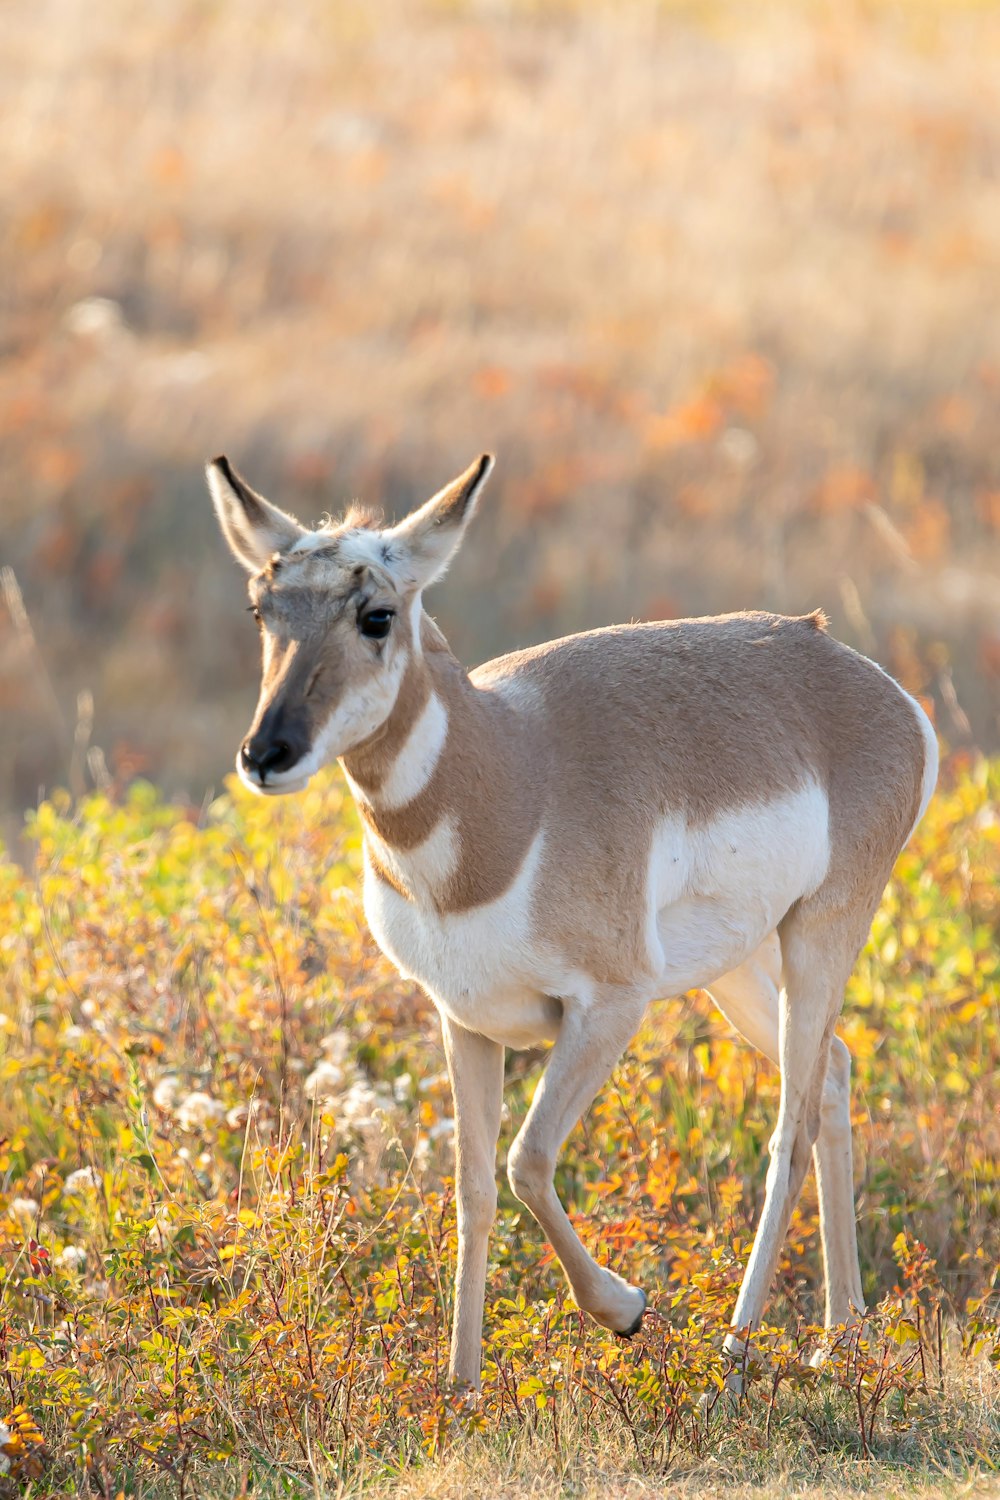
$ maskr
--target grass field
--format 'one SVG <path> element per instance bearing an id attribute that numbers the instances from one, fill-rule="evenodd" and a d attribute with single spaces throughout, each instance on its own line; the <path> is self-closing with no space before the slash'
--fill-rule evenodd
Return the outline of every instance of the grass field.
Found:
<path id="1" fill-rule="evenodd" d="M 719 1349 L 760 1205 L 777 1080 L 698 995 L 659 1004 L 565 1150 L 558 1185 L 594 1253 L 644 1284 L 654 1312 L 627 1346 L 580 1318 L 532 1220 L 503 1187 L 490 1264 L 485 1385 L 478 1405 L 467 1409 L 444 1386 L 454 1229 L 450 1100 L 433 1008 L 395 978 L 367 938 L 360 908 L 357 825 L 335 773 L 300 798 L 266 802 L 232 791 L 199 811 L 168 805 L 141 783 L 124 799 L 45 803 L 31 819 L 32 868 L 0 863 L 0 1170 L 0 1382 L 7 1395 L 9 1490 L 36 1496 L 408 1495 L 584 1497 L 991 1494 L 1000 1476 L 1000 1126 L 996 1106 L 1000 1051 L 1000 763 L 953 757 L 928 818 L 899 863 L 848 994 L 841 1030 L 854 1055 L 859 1232 L 866 1291 L 875 1309 L 866 1340 L 844 1334 L 820 1374 L 806 1367 L 821 1306 L 817 1215 L 811 1184 L 795 1218 L 766 1327 L 756 1336 L 748 1394 L 735 1411 L 718 1395 L 725 1365 Z M 538 1061 L 512 1054 L 500 1161 L 530 1097 Z"/>

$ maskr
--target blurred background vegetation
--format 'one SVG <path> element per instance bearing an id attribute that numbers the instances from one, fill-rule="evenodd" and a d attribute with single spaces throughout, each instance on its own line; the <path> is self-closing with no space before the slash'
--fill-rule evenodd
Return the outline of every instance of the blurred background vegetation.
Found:
<path id="1" fill-rule="evenodd" d="M 755 607 L 828 610 L 834 631 L 933 700 L 946 738 L 1000 746 L 1000 443 L 1000 274 L 1000 10 L 992 5 L 929 3 L 585 3 L 581 0 L 296 1 L 122 0 L 82 8 L 63 0 L 8 0 L 3 12 L 0 237 L 0 813 L 11 821 L 47 787 L 146 774 L 197 802 L 227 773 L 256 696 L 256 637 L 203 490 L 202 461 L 225 450 L 259 488 L 309 521 L 359 496 L 400 514 L 488 446 L 500 456 L 486 507 L 462 559 L 430 605 L 466 663 L 518 644 L 609 621 Z"/>

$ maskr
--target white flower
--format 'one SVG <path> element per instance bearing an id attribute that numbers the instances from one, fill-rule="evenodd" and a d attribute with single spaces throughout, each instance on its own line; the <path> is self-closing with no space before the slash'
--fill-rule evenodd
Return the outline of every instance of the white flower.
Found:
<path id="1" fill-rule="evenodd" d="M 342 1122 L 359 1129 L 364 1129 L 376 1123 L 374 1113 L 381 1102 L 372 1085 L 362 1079 L 357 1079 L 351 1085 L 338 1102 L 337 1114 Z"/>
<path id="2" fill-rule="evenodd" d="M 101 1184 L 101 1177 L 94 1168 L 88 1166 L 77 1170 L 70 1174 L 65 1181 L 63 1188 L 64 1196 L 85 1195 L 89 1190 L 98 1188 Z"/>
<path id="3" fill-rule="evenodd" d="M 176 1111 L 177 1122 L 183 1130 L 193 1131 L 215 1122 L 224 1116 L 225 1110 L 221 1102 L 204 1092 L 196 1091 L 189 1094 L 181 1103 Z"/>
<path id="4" fill-rule="evenodd" d="M 11 1467 L 11 1460 L 9 1455 L 2 1451 L 4 1447 L 12 1441 L 12 1433 L 5 1423 L 0 1422 L 0 1475 L 7 1475 Z"/>
<path id="5" fill-rule="evenodd" d="M 268 1128 L 270 1123 L 268 1116 L 268 1102 L 258 1097 L 237 1103 L 228 1110 L 225 1117 L 227 1126 L 234 1130 L 243 1130 L 250 1120 L 257 1130 Z"/>
<path id="6" fill-rule="evenodd" d="M 73 1244 L 68 1243 L 56 1259 L 59 1264 L 72 1271 L 81 1271 L 86 1262 L 87 1253 L 84 1248 Z"/>
<path id="7" fill-rule="evenodd" d="M 37 1215 L 39 1206 L 37 1201 L 30 1197 L 15 1197 L 8 1206 L 8 1213 L 15 1218 L 33 1223 Z"/>
<path id="8" fill-rule="evenodd" d="M 319 1046 L 325 1057 L 329 1062 L 343 1066 L 348 1060 L 351 1038 L 347 1031 L 341 1030 L 325 1035 L 320 1041 Z"/>
<path id="9" fill-rule="evenodd" d="M 427 1133 L 429 1141 L 436 1141 L 440 1139 L 451 1139 L 454 1135 L 455 1123 L 453 1118 L 447 1117 L 439 1120 L 430 1127 Z"/>
<path id="10" fill-rule="evenodd" d="M 393 1081 L 393 1096 L 397 1103 L 404 1103 L 410 1098 L 413 1092 L 413 1078 L 408 1072 L 398 1075 Z"/>
<path id="11" fill-rule="evenodd" d="M 327 1060 L 322 1060 L 316 1066 L 305 1081 L 304 1090 L 306 1097 L 313 1099 L 326 1099 L 335 1097 L 335 1093 L 344 1078 L 343 1069 L 335 1063 Z"/>
<path id="12" fill-rule="evenodd" d="M 160 1077 L 153 1090 L 152 1099 L 155 1106 L 160 1109 L 168 1111 L 173 1109 L 180 1087 L 180 1083 L 177 1077 L 173 1075 L 167 1074 Z"/>
<path id="13" fill-rule="evenodd" d="M 120 304 L 109 298 L 98 296 L 92 296 L 83 299 L 72 305 L 64 315 L 64 326 L 76 337 L 98 340 L 120 335 L 126 328 L 123 312 Z"/>
<path id="14" fill-rule="evenodd" d="M 731 427 L 723 434 L 720 445 L 725 457 L 737 467 L 744 468 L 751 465 L 759 454 L 759 443 L 750 431 L 737 427 Z"/>

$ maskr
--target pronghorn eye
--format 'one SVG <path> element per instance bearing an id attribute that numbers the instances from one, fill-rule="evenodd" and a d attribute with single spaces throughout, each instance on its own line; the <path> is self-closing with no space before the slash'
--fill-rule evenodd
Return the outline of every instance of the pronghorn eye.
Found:
<path id="1" fill-rule="evenodd" d="M 390 631 L 393 618 L 393 612 L 387 609 L 376 609 L 358 617 L 358 627 L 361 633 L 368 638 L 381 640 L 386 638 Z"/>
<path id="2" fill-rule="evenodd" d="M 261 611 L 257 605 L 250 605 L 247 612 L 250 612 L 258 623 L 262 620 Z"/>

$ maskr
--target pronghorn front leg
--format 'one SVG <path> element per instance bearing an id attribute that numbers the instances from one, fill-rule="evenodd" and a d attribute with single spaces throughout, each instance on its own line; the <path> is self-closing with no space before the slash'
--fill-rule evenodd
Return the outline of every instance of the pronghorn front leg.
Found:
<path id="1" fill-rule="evenodd" d="M 457 1385 L 476 1388 L 480 1382 L 485 1290 L 489 1236 L 496 1210 L 496 1151 L 500 1123 L 504 1069 L 504 1049 L 500 1044 L 462 1028 L 442 1014 L 442 1028 L 455 1112 L 456 1186 L 458 1245 L 449 1377 Z"/>
<path id="2" fill-rule="evenodd" d="M 608 1269 L 598 1265 L 581 1243 L 554 1191 L 553 1178 L 558 1150 L 613 1068 L 640 1024 L 646 1001 L 617 994 L 598 1004 L 581 1005 L 566 1000 L 560 1031 L 522 1127 L 510 1149 L 507 1170 L 511 1188 L 538 1221 L 561 1262 L 578 1305 L 602 1325 L 627 1337 L 638 1331 L 646 1304 L 645 1294 Z"/>

